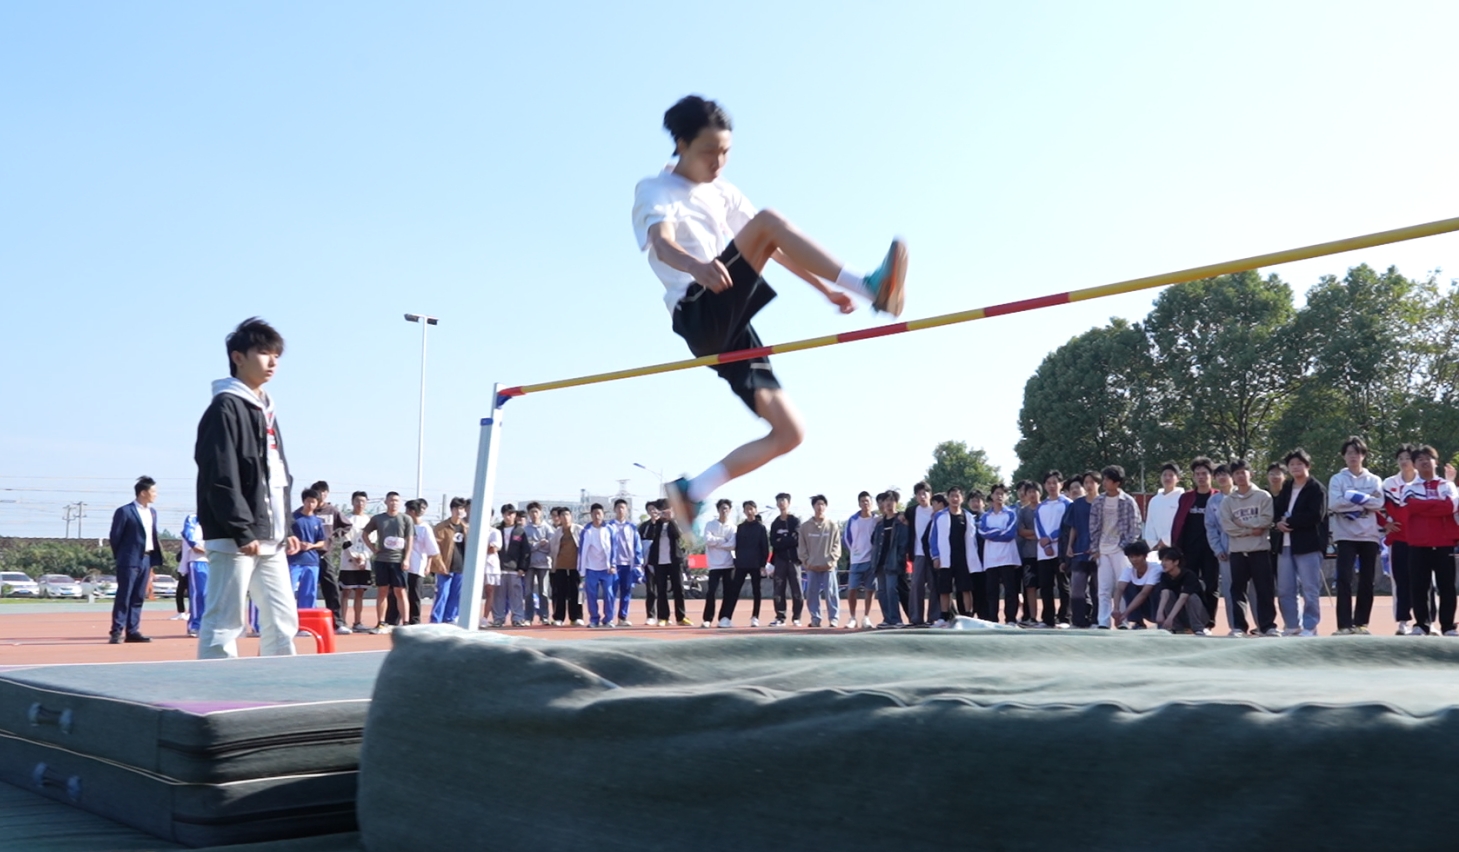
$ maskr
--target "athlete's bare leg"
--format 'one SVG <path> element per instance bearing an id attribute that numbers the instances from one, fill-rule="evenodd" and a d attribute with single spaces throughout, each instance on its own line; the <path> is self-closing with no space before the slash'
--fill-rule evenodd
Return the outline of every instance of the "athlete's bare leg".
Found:
<path id="1" fill-rule="evenodd" d="M 801 444 L 804 438 L 804 430 L 798 413 L 782 389 L 760 389 L 755 392 L 755 410 L 771 427 L 769 433 L 734 450 L 721 460 L 731 479 L 740 477 L 791 451 Z"/>
<path id="2" fill-rule="evenodd" d="M 828 281 L 835 281 L 843 268 L 841 263 L 775 211 L 767 209 L 759 212 L 735 235 L 734 240 L 742 255 L 757 271 L 763 272 L 764 267 L 779 249 L 793 264 L 806 272 Z"/>

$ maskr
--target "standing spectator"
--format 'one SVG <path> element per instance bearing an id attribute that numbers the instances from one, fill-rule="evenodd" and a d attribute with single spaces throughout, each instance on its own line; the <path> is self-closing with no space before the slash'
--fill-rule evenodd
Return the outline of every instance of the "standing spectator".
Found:
<path id="1" fill-rule="evenodd" d="M 1248 632 L 1247 588 L 1249 584 L 1255 589 L 1256 601 L 1255 623 L 1257 635 L 1277 637 L 1275 595 L 1275 570 L 1272 562 L 1269 533 L 1274 519 L 1272 496 L 1251 483 L 1250 471 L 1245 460 L 1237 459 L 1229 464 L 1233 488 L 1218 504 L 1220 525 L 1229 540 L 1230 556 L 1229 598 L 1233 630 L 1244 634 Z"/>
<path id="2" fill-rule="evenodd" d="M 978 533 L 984 543 L 984 564 L 989 589 L 988 620 L 996 622 L 999 599 L 1003 600 L 1004 622 L 1011 624 L 1017 622 L 1022 566 L 1022 560 L 1018 550 L 1018 520 L 1016 511 L 1004 505 L 1008 487 L 1002 483 L 994 483 L 989 492 L 991 506 L 978 518 Z"/>
<path id="3" fill-rule="evenodd" d="M 1071 623 L 1074 628 L 1086 629 L 1091 627 L 1090 577 L 1096 566 L 1095 555 L 1091 552 L 1089 518 L 1094 501 L 1098 499 L 1099 477 L 1094 471 L 1087 471 L 1079 477 L 1070 479 L 1068 490 L 1072 502 L 1066 509 L 1064 521 L 1064 537 L 1070 577 Z"/>
<path id="4" fill-rule="evenodd" d="M 1246 630 L 1239 627 L 1234 611 L 1235 604 L 1231 594 L 1232 577 L 1230 557 L 1230 539 L 1221 524 L 1219 510 L 1221 504 L 1233 488 L 1229 467 L 1223 463 L 1215 466 L 1213 475 L 1214 487 L 1208 499 L 1203 520 L 1207 542 L 1218 568 L 1217 580 L 1228 624 L 1228 635 L 1234 637 L 1247 636 Z M 1241 622 L 1245 624 L 1250 622 L 1248 611 Z"/>
<path id="5" fill-rule="evenodd" d="M 372 554 L 372 564 L 377 592 L 377 625 L 374 632 L 387 633 L 400 624 L 398 614 L 407 612 L 405 568 L 414 545 L 415 533 L 413 520 L 402 511 L 403 505 L 399 492 L 387 492 L 385 500 L 385 512 L 373 516 L 363 529 Z M 396 621 L 387 621 L 385 609 L 389 598 L 394 598 L 397 609 Z M 372 533 L 377 537 L 372 541 L 367 537 Z"/>
<path id="6" fill-rule="evenodd" d="M 372 581 L 370 570 L 371 551 L 368 542 L 368 536 L 364 531 L 372 517 L 367 513 L 368 497 L 366 491 L 354 491 L 351 497 L 351 513 L 344 516 L 340 532 L 342 543 L 340 562 L 340 583 L 343 594 L 342 611 L 348 621 L 349 603 L 354 603 L 354 618 L 350 632 L 364 632 L 363 615 L 365 594 Z"/>
<path id="7" fill-rule="evenodd" d="M 329 534 L 322 519 L 316 514 L 320 501 L 319 493 L 310 487 L 301 493 L 301 507 L 293 513 L 291 532 L 300 542 L 300 550 L 288 556 L 291 583 L 295 594 L 296 608 L 301 609 L 311 609 L 315 607 L 317 598 L 320 554 L 329 547 Z"/>
<path id="8" fill-rule="evenodd" d="M 788 587 L 793 601 L 792 624 L 800 627 L 803 601 L 798 550 L 800 519 L 789 512 L 791 497 L 788 493 L 782 492 L 775 497 L 779 515 L 771 524 L 769 534 L 772 549 L 773 579 L 773 603 L 776 617 L 771 626 L 784 626 L 786 619 L 786 592 Z"/>
<path id="9" fill-rule="evenodd" d="M 1321 570 L 1326 544 L 1326 493 L 1322 485 L 1309 477 L 1311 459 L 1304 449 L 1297 448 L 1288 453 L 1284 461 L 1291 478 L 1274 501 L 1275 528 L 1282 536 L 1277 578 L 1277 596 L 1287 635 L 1315 636 L 1320 619 Z M 1302 601 L 1300 620 L 1297 600 L 1300 593 Z"/>
<path id="10" fill-rule="evenodd" d="M 530 551 L 529 565 L 525 577 L 524 600 L 524 620 L 530 625 L 534 617 L 543 625 L 550 623 L 550 593 L 548 584 L 551 565 L 549 545 L 553 527 L 544 521 L 541 505 L 534 501 L 527 504 L 527 520 L 525 529 Z"/>
<path id="11" fill-rule="evenodd" d="M 1173 545 L 1173 525 L 1184 489 L 1179 486 L 1181 471 L 1175 462 L 1167 462 L 1162 465 L 1160 474 L 1161 488 L 1147 503 L 1144 536 L 1147 543 L 1156 550 Z M 1190 572 L 1189 564 L 1183 562 L 1181 570 Z"/>
<path id="12" fill-rule="evenodd" d="M 962 587 L 970 588 L 965 580 L 958 578 L 975 577 L 980 580 L 984 569 L 977 554 L 977 524 L 964 509 L 962 488 L 955 486 L 947 491 L 948 508 L 936 514 L 929 525 L 928 548 L 933 561 L 944 617 L 933 623 L 936 628 L 949 625 L 952 609 L 952 594 L 954 589 Z M 971 593 L 965 606 L 970 606 Z"/>
<path id="13" fill-rule="evenodd" d="M 1039 586 L 1037 572 L 1038 550 L 1037 542 L 1038 536 L 1035 524 L 1040 494 L 1039 486 L 1029 480 L 1019 481 L 1016 487 L 1020 506 L 1016 509 L 1017 523 L 1017 543 L 1021 562 L 1020 585 L 1023 590 L 1024 602 L 1023 616 L 1019 621 L 1020 626 L 1031 628 L 1038 625 L 1038 606 Z"/>
<path id="14" fill-rule="evenodd" d="M 525 516 L 520 515 L 513 504 L 508 503 L 501 507 L 502 522 L 499 526 L 502 541 L 500 555 L 500 573 L 492 611 L 492 623 L 494 627 L 504 627 L 509 613 L 513 627 L 527 626 L 524 620 L 524 581 L 530 561 L 531 553 L 525 527 Z"/>
<path id="15" fill-rule="evenodd" d="M 635 583 L 641 580 L 643 557 L 643 543 L 636 526 L 629 520 L 627 500 L 619 498 L 614 500 L 613 507 L 615 518 L 607 523 L 613 538 L 613 564 L 616 574 L 617 616 L 617 627 L 632 626 L 629 617 L 632 592 Z M 687 621 L 683 609 L 682 581 L 676 577 L 678 620 Z M 674 553 L 678 547 L 676 526 Z"/>
<path id="16" fill-rule="evenodd" d="M 657 626 L 656 603 L 656 585 L 655 566 L 645 563 L 642 567 L 644 578 L 646 623 L 650 626 Z M 649 531 L 651 527 L 660 517 L 660 503 L 665 501 L 649 501 L 645 506 L 645 510 L 649 517 L 640 523 L 638 527 L 641 542 L 649 540 Z"/>
<path id="17" fill-rule="evenodd" d="M 109 538 L 112 552 L 116 561 L 117 588 L 113 603 L 110 643 L 144 643 L 152 641 L 140 632 L 141 612 L 153 569 L 163 565 L 164 559 L 157 533 L 157 512 L 151 505 L 157 497 L 155 480 L 143 475 L 134 484 L 134 501 L 116 509 L 113 516 Z"/>
<path id="18" fill-rule="evenodd" d="M 864 591 L 866 603 L 865 612 L 859 626 L 863 628 L 871 628 L 870 615 L 875 586 L 875 573 L 872 563 L 871 537 L 879 518 L 872 512 L 872 499 L 869 492 L 863 491 L 858 494 L 858 511 L 845 522 L 842 545 L 849 557 L 848 589 L 847 594 L 849 616 L 846 626 L 853 629 L 857 627 L 857 608 L 858 596 Z"/>
<path id="19" fill-rule="evenodd" d="M 946 512 L 949 504 L 947 494 L 934 492 L 929 501 L 933 514 L 923 535 L 922 545 L 931 563 L 932 591 L 928 607 L 930 621 L 922 626 L 929 627 L 945 627 L 948 621 L 944 616 L 945 610 L 942 604 L 944 588 L 951 589 L 953 582 L 951 568 L 939 568 L 936 556 L 932 551 L 931 538 L 939 516 Z M 936 618 L 931 614 L 936 611 Z"/>
<path id="20" fill-rule="evenodd" d="M 612 564 L 613 538 L 611 532 L 604 522 L 604 511 L 601 504 L 593 503 L 590 509 L 590 523 L 581 530 L 578 549 L 578 571 L 583 578 L 590 628 L 612 627 L 614 610 L 616 606 L 614 591 L 614 573 Z M 603 610 L 601 617 L 598 610 L 601 600 Z"/>
<path id="21" fill-rule="evenodd" d="M 1368 449 L 1361 437 L 1351 436 L 1342 445 L 1340 452 L 1347 466 L 1330 477 L 1328 492 L 1332 534 L 1336 547 L 1337 622 L 1339 634 L 1369 634 L 1368 623 L 1373 603 L 1375 574 L 1383 532 L 1379 523 L 1379 513 L 1384 509 L 1383 482 L 1364 467 Z M 1356 567 L 1358 579 L 1356 611 L 1353 604 L 1353 574 Z"/>
<path id="22" fill-rule="evenodd" d="M 583 626 L 582 607 L 579 596 L 579 590 L 581 577 L 578 571 L 578 541 L 583 529 L 574 523 L 571 512 L 567 508 L 559 507 L 553 510 L 555 528 L 549 542 L 549 548 L 552 565 L 550 576 L 552 603 L 552 623 L 558 627 L 570 623 L 577 626 Z"/>
<path id="23" fill-rule="evenodd" d="M 179 573 L 188 576 L 188 592 L 189 615 L 187 623 L 187 635 L 193 638 L 197 636 L 205 604 L 208 570 L 207 554 L 204 545 L 201 526 L 196 513 L 190 513 L 184 520 L 182 532 L 182 544 Z"/>
<path id="24" fill-rule="evenodd" d="M 684 558 L 682 553 L 681 532 L 674 518 L 675 513 L 669 503 L 660 502 L 660 518 L 651 526 L 645 561 L 655 566 L 657 618 L 660 627 L 676 623 L 685 626 L 693 626 L 686 614 L 682 579 Z M 673 621 L 669 620 L 669 597 L 671 589 L 675 608 Z M 630 532 L 634 529 L 630 526 L 626 529 Z"/>
<path id="25" fill-rule="evenodd" d="M 1051 629 L 1057 624 L 1056 597 L 1061 559 L 1059 538 L 1064 516 L 1071 502 L 1063 493 L 1064 482 L 1062 472 L 1053 469 L 1043 476 L 1045 499 L 1038 504 L 1034 513 L 1037 587 L 1041 606 L 1042 624 Z"/>
<path id="26" fill-rule="evenodd" d="M 448 504 L 450 515 L 435 526 L 434 531 L 437 555 L 431 559 L 431 568 L 435 575 L 436 593 L 431 615 L 431 623 L 456 623 L 459 618 L 460 595 L 469 526 L 465 516 L 466 499 L 455 497 Z"/>
<path id="27" fill-rule="evenodd" d="M 406 501 L 405 508 L 414 528 L 414 541 L 406 567 L 406 594 L 408 610 L 407 617 L 400 620 L 413 625 L 421 623 L 421 585 L 432 561 L 439 553 L 433 532 L 423 518 L 428 505 L 425 499 Z M 387 608 L 387 621 L 396 622 L 395 605 L 391 602 Z"/>
<path id="28" fill-rule="evenodd" d="M 483 587 L 483 600 L 479 626 L 485 628 L 494 624 L 492 619 L 495 605 L 495 592 L 502 582 L 501 552 L 503 547 L 503 531 L 490 523 L 490 513 L 488 509 L 487 538 L 487 552 L 484 575 L 482 579 Z M 468 500 L 467 505 L 468 519 L 469 521 L 470 503 Z"/>
<path id="29" fill-rule="evenodd" d="M 1184 569 L 1196 575 L 1203 585 L 1203 600 L 1208 615 L 1214 619 L 1220 590 L 1221 564 L 1211 547 L 1205 522 L 1212 497 L 1211 481 L 1213 465 L 1210 459 L 1202 456 L 1191 461 L 1191 471 L 1194 489 L 1182 492 L 1179 496 L 1171 530 L 1172 544 L 1180 549 L 1184 556 Z M 1213 621 L 1207 628 L 1214 629 Z"/>
<path id="30" fill-rule="evenodd" d="M 722 628 L 733 627 L 729 614 L 730 591 L 729 586 L 734 567 L 734 551 L 736 540 L 736 527 L 730 520 L 731 500 L 721 498 L 716 504 L 717 517 L 706 524 L 704 535 L 708 573 L 702 626 L 708 628 L 714 620 L 716 591 L 720 592 L 722 599 L 718 626 Z"/>
<path id="31" fill-rule="evenodd" d="M 1274 499 L 1281 493 L 1287 481 L 1287 472 L 1285 466 L 1277 462 L 1268 465 L 1267 476 L 1269 486 L 1267 490 Z M 1273 526 L 1269 533 L 1270 548 L 1272 556 L 1272 563 L 1275 571 L 1280 559 L 1282 548 L 1283 534 Z"/>
<path id="32" fill-rule="evenodd" d="M 1411 602 L 1412 590 L 1410 571 L 1410 549 L 1406 530 L 1399 521 L 1400 505 L 1403 493 L 1409 485 L 1418 478 L 1412 459 L 1413 444 L 1403 443 L 1395 453 L 1395 460 L 1400 468 L 1398 473 L 1384 480 L 1385 509 L 1383 526 L 1390 551 L 1389 560 L 1393 591 L 1392 595 L 1397 635 L 1408 635 L 1413 614 Z M 1429 598 L 1426 589 L 1424 595 Z"/>
<path id="33" fill-rule="evenodd" d="M 762 598 L 761 582 L 769 566 L 771 555 L 768 533 L 758 515 L 756 502 L 747 500 L 742 504 L 743 520 L 736 526 L 734 557 L 735 571 L 726 594 L 726 616 L 732 620 L 736 606 L 746 581 L 750 584 L 753 606 L 750 627 L 758 627 Z"/>
<path id="34" fill-rule="evenodd" d="M 1205 612 L 1200 583 L 1193 573 L 1183 569 L 1183 558 L 1179 548 L 1165 547 L 1158 552 L 1164 574 L 1161 583 L 1160 602 L 1156 617 L 1161 627 L 1172 632 L 1188 630 L 1194 634 L 1208 635 L 1209 631 L 1204 626 L 1209 620 L 1209 615 Z"/>
<path id="35" fill-rule="evenodd" d="M 836 522 L 826 517 L 827 499 L 824 495 L 816 495 L 811 498 L 813 517 L 798 526 L 798 559 L 807 572 L 806 599 L 813 628 L 821 626 L 820 601 L 823 594 L 827 601 L 828 626 L 834 628 L 839 625 L 839 592 L 835 571 L 841 552 L 841 532 Z"/>
<path id="36" fill-rule="evenodd" d="M 906 574 L 906 542 L 908 526 L 905 517 L 896 512 L 897 497 L 892 492 L 883 492 L 876 496 L 881 515 L 872 533 L 873 564 L 883 620 L 878 624 L 878 629 L 894 629 L 902 626 L 897 578 Z"/>
<path id="37" fill-rule="evenodd" d="M 909 535 L 907 560 L 913 564 L 907 600 L 909 623 L 914 627 L 926 626 L 940 617 L 935 597 L 935 578 L 931 560 L 925 550 L 925 533 L 935 513 L 931 505 L 931 488 L 925 481 L 914 484 L 914 504 L 906 508 L 905 513 Z"/>
<path id="38" fill-rule="evenodd" d="M 319 553 L 319 591 L 332 615 L 336 634 L 350 634 L 343 612 L 339 575 L 341 567 L 337 559 L 330 559 L 330 547 Z M 335 505 L 329 502 L 329 484 L 321 479 L 310 487 L 319 494 L 320 505 L 315 514 L 322 520 L 326 532 L 332 537 L 344 524 L 340 511 Z"/>
<path id="39" fill-rule="evenodd" d="M 970 573 L 964 577 L 954 576 L 956 590 L 961 596 L 962 605 L 960 610 L 962 614 L 987 620 L 984 615 L 988 609 L 988 584 L 983 561 L 985 544 L 981 536 L 977 534 L 977 526 L 980 518 L 985 509 L 985 495 L 976 488 L 966 495 L 965 510 L 969 517 L 969 523 L 973 528 L 977 561 L 975 573 Z"/>
<path id="40" fill-rule="evenodd" d="M 1401 493 L 1398 504 L 1398 521 L 1405 530 L 1409 547 L 1409 567 L 1414 624 L 1411 633 L 1425 636 L 1433 631 L 1428 593 L 1431 585 L 1438 586 L 1438 619 L 1444 636 L 1459 636 L 1455 623 L 1456 599 L 1454 549 L 1459 540 L 1459 526 L 1454 517 L 1459 508 L 1459 495 L 1453 482 L 1438 476 L 1436 471 L 1437 451 L 1429 445 L 1420 445 L 1410 451 L 1417 476 Z"/>
<path id="41" fill-rule="evenodd" d="M 281 335 L 261 319 L 255 318 L 243 321 L 226 339 L 231 377 L 213 382 L 213 398 L 199 422 L 195 450 L 198 513 L 208 553 L 210 571 L 205 610 L 199 633 L 199 658 L 237 657 L 236 639 L 243 631 L 243 618 L 248 597 L 258 606 L 262 655 L 293 655 L 298 626 L 297 609 L 291 591 L 287 555 L 298 549 L 298 541 L 288 533 L 291 482 L 273 400 L 262 388 L 273 376 L 285 346 Z"/>
<path id="42" fill-rule="evenodd" d="M 1109 629 L 1113 590 L 1116 579 L 1128 563 L 1123 549 L 1140 537 L 1141 525 L 1140 510 L 1134 499 L 1121 489 L 1126 474 L 1120 465 L 1110 465 L 1102 470 L 1103 493 L 1092 505 L 1090 515 L 1090 549 L 1098 561 L 1098 605 L 1097 622 L 1100 629 Z"/>

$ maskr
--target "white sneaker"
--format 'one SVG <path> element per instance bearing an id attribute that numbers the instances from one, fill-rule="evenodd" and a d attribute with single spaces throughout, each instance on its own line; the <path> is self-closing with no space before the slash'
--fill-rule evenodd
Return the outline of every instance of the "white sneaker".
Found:
<path id="1" fill-rule="evenodd" d="M 585 626 L 585 621 L 580 618 L 572 622 L 573 626 L 580 627 Z"/>
<path id="2" fill-rule="evenodd" d="M 869 616 L 863 616 L 861 620 L 860 625 L 862 629 L 872 629 L 872 625 Z"/>
<path id="3" fill-rule="evenodd" d="M 632 622 L 628 619 L 622 618 L 617 620 L 615 627 L 632 627 Z"/>
<path id="4" fill-rule="evenodd" d="M 658 620 L 655 618 L 649 618 L 646 622 L 647 626 L 653 627 L 658 625 Z"/>
<path id="5" fill-rule="evenodd" d="M 1316 631 L 1311 629 L 1302 629 L 1298 635 L 1301 637 L 1315 637 L 1318 635 Z"/>
<path id="6" fill-rule="evenodd" d="M 760 623 L 758 617 L 752 617 L 750 624 L 751 627 L 759 627 Z"/>
<path id="7" fill-rule="evenodd" d="M 1284 628 L 1281 634 L 1284 637 L 1299 636 L 1302 632 L 1300 628 Z"/>
<path id="8" fill-rule="evenodd" d="M 800 619 L 794 619 L 791 626 L 800 627 L 802 624 Z"/>
<path id="9" fill-rule="evenodd" d="M 1203 636 L 1208 636 L 1212 635 L 1210 630 L 1207 628 L 1201 628 L 1201 629 L 1193 631 L 1194 635 Z"/>
<path id="10" fill-rule="evenodd" d="M 167 619 L 171 621 L 184 620 L 188 618 L 187 614 L 183 613 L 179 613 Z"/>
<path id="11" fill-rule="evenodd" d="M 1408 635 L 1411 629 L 1409 623 L 1406 621 L 1400 621 L 1397 625 L 1396 635 Z"/>
<path id="12" fill-rule="evenodd" d="M 1246 636 L 1245 632 L 1238 629 L 1233 629 L 1228 632 L 1228 637 L 1233 638 L 1242 638 Z"/>
<path id="13" fill-rule="evenodd" d="M 710 628 L 712 625 L 710 621 L 706 620 L 701 623 L 701 628 Z"/>
<path id="14" fill-rule="evenodd" d="M 479 621 L 478 629 L 487 629 L 491 627 L 491 622 L 487 619 L 484 618 Z M 364 632 L 365 629 L 356 624 L 356 632 Z"/>
<path id="15" fill-rule="evenodd" d="M 1451 630 L 1444 631 L 1442 635 L 1448 637 L 1459 637 L 1459 630 L 1453 629 L 1449 629 Z"/>
<path id="16" fill-rule="evenodd" d="M 1355 631 L 1351 628 L 1339 628 L 1335 633 L 1335 635 L 1352 635 Z"/>
<path id="17" fill-rule="evenodd" d="M 946 620 L 939 618 L 932 623 L 932 627 L 937 628 L 945 628 L 948 624 Z"/>
<path id="18" fill-rule="evenodd" d="M 720 619 L 718 623 L 718 628 L 732 628 L 733 624 L 731 620 L 727 617 Z"/>
<path id="19" fill-rule="evenodd" d="M 859 627 L 857 618 L 853 616 L 844 624 L 844 629 L 856 629 Z"/>

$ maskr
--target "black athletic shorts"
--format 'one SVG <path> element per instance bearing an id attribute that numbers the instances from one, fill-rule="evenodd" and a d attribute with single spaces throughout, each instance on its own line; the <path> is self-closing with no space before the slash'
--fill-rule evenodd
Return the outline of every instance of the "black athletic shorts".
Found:
<path id="1" fill-rule="evenodd" d="M 741 255 L 732 241 L 719 258 L 729 272 L 733 286 L 716 294 L 695 282 L 675 307 L 673 314 L 673 330 L 685 340 L 691 352 L 697 357 L 759 347 L 763 345 L 750 323 L 755 314 L 775 297 L 776 293 Z M 779 389 L 781 385 L 773 373 L 767 357 L 760 356 L 745 361 L 716 365 L 712 368 L 729 384 L 732 390 L 751 410 L 755 411 L 754 394 L 757 389 Z"/>
<path id="2" fill-rule="evenodd" d="M 1037 588 L 1039 585 L 1037 567 L 1037 559 L 1033 557 L 1025 557 L 1022 561 L 1021 572 L 1022 584 L 1022 588 Z"/>
<path id="3" fill-rule="evenodd" d="M 376 586 L 382 589 L 389 587 L 406 588 L 405 572 L 402 563 L 390 562 L 376 560 L 373 564 L 374 574 Z"/>
<path id="4" fill-rule="evenodd" d="M 954 571 L 950 568 L 942 568 L 938 569 L 934 569 L 934 586 L 937 594 L 951 594 L 954 589 Z"/>
<path id="5" fill-rule="evenodd" d="M 956 592 L 961 593 L 973 593 L 979 584 L 987 585 L 983 572 L 972 573 L 962 568 L 956 568 L 952 570 Z"/>

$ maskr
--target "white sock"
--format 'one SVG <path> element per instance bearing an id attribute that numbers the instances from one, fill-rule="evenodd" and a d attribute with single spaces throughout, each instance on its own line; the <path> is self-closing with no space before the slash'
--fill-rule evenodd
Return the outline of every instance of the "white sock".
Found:
<path id="1" fill-rule="evenodd" d="M 688 496 L 691 501 L 701 502 L 707 499 L 713 492 L 731 479 L 729 472 L 722 463 L 716 463 L 688 483 Z"/>
<path id="2" fill-rule="evenodd" d="M 864 276 L 855 273 L 844 267 L 839 273 L 835 283 L 839 288 L 859 295 L 869 300 L 874 300 L 875 296 L 867 287 Z"/>

